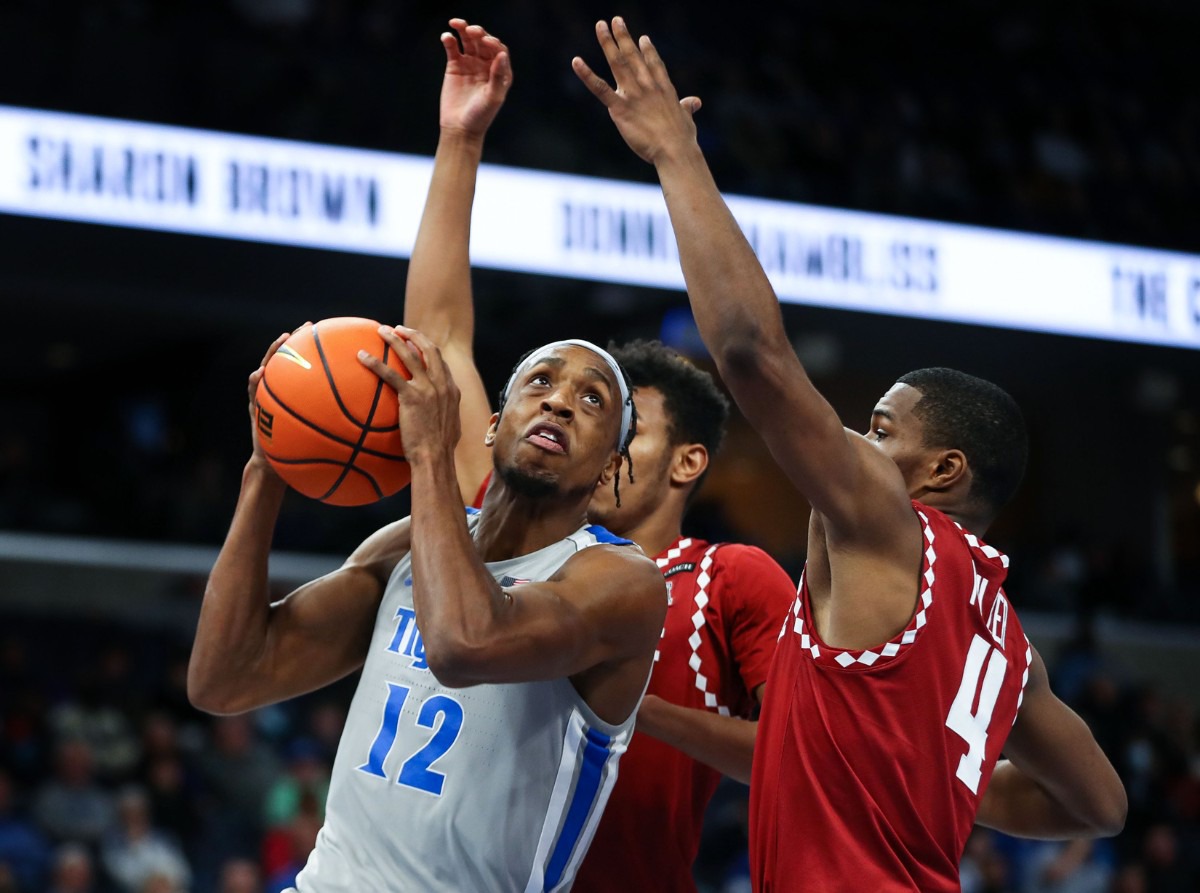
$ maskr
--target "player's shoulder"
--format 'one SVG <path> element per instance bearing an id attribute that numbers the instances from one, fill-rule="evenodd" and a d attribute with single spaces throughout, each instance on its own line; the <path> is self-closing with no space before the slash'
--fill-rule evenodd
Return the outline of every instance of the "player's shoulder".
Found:
<path id="1" fill-rule="evenodd" d="M 723 542 L 718 544 L 713 554 L 713 563 L 718 567 L 761 576 L 778 576 L 790 579 L 780 564 L 767 552 L 761 547 L 749 544 L 733 542 Z"/>
<path id="2" fill-rule="evenodd" d="M 386 580 L 398 562 L 411 550 L 411 531 L 410 518 L 407 517 L 384 526 L 370 535 L 353 551 L 344 564 L 343 568 L 356 568 L 368 570 Z"/>

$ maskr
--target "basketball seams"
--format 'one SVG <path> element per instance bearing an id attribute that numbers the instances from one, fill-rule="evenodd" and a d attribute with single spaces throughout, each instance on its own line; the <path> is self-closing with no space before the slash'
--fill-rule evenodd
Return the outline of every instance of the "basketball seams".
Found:
<path id="1" fill-rule="evenodd" d="M 370 425 L 378 404 L 378 397 L 383 384 L 381 380 L 376 388 L 376 396 L 366 422 L 359 421 L 346 406 L 339 392 L 320 337 L 319 323 L 313 326 L 312 334 L 315 347 L 322 365 L 323 370 L 331 392 L 340 410 L 347 420 L 355 425 L 372 433 L 377 432 L 383 433 L 398 430 L 398 424 L 375 428 Z M 385 341 L 384 348 L 383 363 L 387 366 L 390 347 Z"/>
<path id="2" fill-rule="evenodd" d="M 318 498 L 323 501 L 329 499 L 338 489 L 345 480 L 351 469 L 355 468 L 354 462 L 362 451 L 363 445 L 370 432 L 370 424 L 378 408 L 384 383 L 381 378 L 376 385 L 371 406 L 364 423 L 359 423 L 360 434 L 357 444 L 355 444 L 349 457 L 343 464 L 342 472 L 324 494 Z M 329 367 L 325 361 L 324 354 L 314 328 L 314 336 L 330 387 L 339 406 L 345 410 Z M 383 361 L 386 366 L 391 346 L 385 343 Z M 382 493 L 368 474 L 368 478 L 382 498 Z M 350 418 L 348 411 L 346 416 Z"/>
<path id="3" fill-rule="evenodd" d="M 265 373 L 260 383 L 275 403 L 290 416 L 307 427 L 336 443 L 354 449 L 355 443 L 323 428 L 300 414 L 281 399 L 271 387 Z M 394 454 L 363 446 L 360 451 L 364 454 L 387 460 L 398 461 L 407 461 L 406 456 Z"/>

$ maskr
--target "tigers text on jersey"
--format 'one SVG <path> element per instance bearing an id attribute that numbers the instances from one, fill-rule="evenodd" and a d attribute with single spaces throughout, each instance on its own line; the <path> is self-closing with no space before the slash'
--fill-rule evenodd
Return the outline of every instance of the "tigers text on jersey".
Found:
<path id="1" fill-rule="evenodd" d="M 457 689 L 444 688 L 428 669 L 412 600 L 411 558 L 405 556 L 393 571 L 378 611 L 373 636 L 335 759 L 324 824 L 311 857 L 295 883 L 299 893 L 383 893 L 387 891 L 556 891 L 568 889 L 616 779 L 617 762 L 632 733 L 633 715 L 616 727 L 595 717 L 568 679 L 512 684 L 489 684 Z M 576 552 L 599 543 L 626 543 L 598 527 L 585 527 L 560 542 L 522 557 L 486 564 L 494 579 L 510 578 L 520 598 L 519 581 L 545 580 Z M 469 525 L 474 532 L 480 516 L 470 509 Z"/>
<path id="2" fill-rule="evenodd" d="M 755 706 L 754 690 L 766 680 L 780 623 L 795 599 L 795 586 L 786 573 L 763 550 L 739 544 L 715 544 L 682 537 L 655 559 L 668 584 L 669 607 L 647 692 L 675 704 L 740 717 L 750 716 Z M 635 734 L 622 758 L 620 776 L 575 883 L 574 893 L 683 893 L 696 889 L 691 870 L 699 845 L 705 809 L 721 777 L 720 773 L 666 744 L 644 734 Z"/>
<path id="3" fill-rule="evenodd" d="M 751 790 L 751 867 L 756 893 L 870 891 L 874 893 L 958 893 L 958 865 L 981 798 L 1016 717 L 1028 677 L 1032 651 L 1002 588 L 1009 560 L 939 512 L 914 501 L 925 539 L 916 611 L 908 627 L 891 641 L 863 652 L 827 647 L 816 634 L 804 579 L 782 632 L 767 684 L 756 749 Z"/>

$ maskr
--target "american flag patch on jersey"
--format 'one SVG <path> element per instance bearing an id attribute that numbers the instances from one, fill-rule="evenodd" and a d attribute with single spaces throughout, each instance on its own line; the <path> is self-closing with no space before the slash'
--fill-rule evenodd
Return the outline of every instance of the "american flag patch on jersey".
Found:
<path id="1" fill-rule="evenodd" d="M 520 578 L 516 578 L 506 575 L 501 578 L 499 583 L 502 587 L 506 587 L 529 583 L 530 579 Z"/>

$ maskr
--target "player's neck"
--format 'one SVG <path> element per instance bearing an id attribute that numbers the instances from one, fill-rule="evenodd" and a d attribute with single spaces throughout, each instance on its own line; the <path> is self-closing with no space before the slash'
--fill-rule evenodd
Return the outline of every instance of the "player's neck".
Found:
<path id="1" fill-rule="evenodd" d="M 557 495 L 544 498 L 529 497 L 515 494 L 500 481 L 488 489 L 482 505 L 480 521 L 474 537 L 477 549 L 485 562 L 499 561 L 532 553 L 560 541 L 586 524 L 586 510 L 591 491 L 581 491 L 572 497 Z"/>
<path id="2" fill-rule="evenodd" d="M 635 542 L 647 556 L 654 557 L 668 548 L 682 535 L 682 508 L 674 505 L 669 500 L 662 503 L 652 512 L 628 530 L 612 532 Z"/>
<path id="3" fill-rule="evenodd" d="M 929 491 L 915 494 L 912 498 L 930 507 L 938 510 L 970 533 L 980 537 L 984 536 L 992 521 L 992 515 L 981 512 L 977 504 L 959 499 L 953 494 Z"/>

